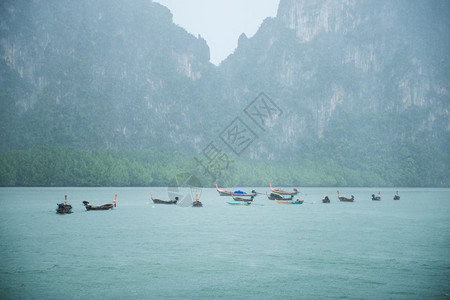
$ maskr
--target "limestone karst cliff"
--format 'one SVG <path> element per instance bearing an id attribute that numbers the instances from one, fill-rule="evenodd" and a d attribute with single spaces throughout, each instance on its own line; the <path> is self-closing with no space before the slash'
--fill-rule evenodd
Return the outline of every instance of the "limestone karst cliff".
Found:
<path id="1" fill-rule="evenodd" d="M 173 23 L 170 11 L 161 5 L 147 1 L 37 1 L 3 1 L 0 5 L 0 91 L 1 103 L 0 134 L 2 151 L 26 149 L 36 146 L 58 146 L 85 149 L 147 149 L 198 153 L 236 117 L 241 116 L 246 106 L 261 92 L 265 92 L 284 113 L 265 130 L 255 129 L 258 137 L 242 156 L 258 160 L 307 161 L 317 165 L 325 160 L 368 173 L 377 167 L 378 177 L 388 176 L 382 169 L 401 169 L 416 174 L 437 170 L 439 185 L 449 181 L 447 169 L 450 129 L 450 41 L 449 1 L 425 1 L 281 0 L 276 18 L 267 18 L 253 37 L 241 35 L 237 49 L 218 68 L 209 62 L 209 48 L 204 39 L 192 35 Z"/>

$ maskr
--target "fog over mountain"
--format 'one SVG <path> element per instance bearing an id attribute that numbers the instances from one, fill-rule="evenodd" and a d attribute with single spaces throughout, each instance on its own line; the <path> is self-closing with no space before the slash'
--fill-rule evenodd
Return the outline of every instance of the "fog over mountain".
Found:
<path id="1" fill-rule="evenodd" d="M 364 184 L 450 186 L 449 162 L 450 136 L 449 104 L 450 100 L 450 5 L 448 1 L 375 1 L 325 0 L 319 1 L 281 0 L 276 17 L 266 19 L 252 39 L 241 34 L 236 51 L 219 66 L 211 65 L 208 44 L 199 36 L 195 37 L 173 23 L 170 11 L 162 5 L 143 0 L 133 1 L 104 0 L 94 1 L 3 1 L 0 5 L 0 93 L 1 101 L 0 136 L 2 153 L 30 149 L 37 146 L 60 147 L 82 150 L 135 150 L 175 152 L 190 155 L 198 154 L 226 128 L 237 116 L 249 126 L 257 138 L 237 156 L 222 142 L 221 148 L 237 158 L 261 164 L 262 168 L 279 164 L 300 166 L 306 174 L 324 174 L 327 178 L 305 181 L 309 184 L 358 185 L 359 178 L 365 178 Z M 262 91 L 282 113 L 263 128 L 257 126 L 244 110 Z"/>

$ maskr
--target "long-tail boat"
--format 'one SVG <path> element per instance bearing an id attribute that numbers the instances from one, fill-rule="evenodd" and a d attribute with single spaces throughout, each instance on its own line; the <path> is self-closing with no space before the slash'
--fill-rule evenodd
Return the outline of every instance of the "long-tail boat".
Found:
<path id="1" fill-rule="evenodd" d="M 113 203 L 110 203 L 98 206 L 94 206 L 90 205 L 88 201 L 83 201 L 83 204 L 86 208 L 86 210 L 106 210 L 113 209 L 115 206 L 116 208 L 117 193 L 114 198 Z"/>
<path id="2" fill-rule="evenodd" d="M 304 202 L 304 200 L 300 200 L 298 199 L 294 201 L 281 201 L 275 200 L 276 203 L 281 204 L 303 204 Z"/>
<path id="3" fill-rule="evenodd" d="M 175 197 L 175 200 L 164 200 L 158 199 L 153 197 L 153 193 L 151 193 L 151 196 L 153 203 L 158 204 L 177 204 L 177 203 L 179 199 L 178 197 Z"/>
<path id="4" fill-rule="evenodd" d="M 281 189 L 277 189 L 272 187 L 271 183 L 269 183 L 269 184 L 271 191 L 281 195 L 296 195 L 298 194 L 298 190 L 295 188 L 293 188 L 293 192 L 289 192 Z"/>
<path id="5" fill-rule="evenodd" d="M 234 191 L 230 191 L 218 188 L 218 186 L 219 185 L 215 184 L 216 189 L 218 192 L 220 196 L 232 196 L 251 197 L 255 197 L 257 194 L 258 193 L 254 190 L 251 191 L 251 193 L 247 193 L 243 191 L 239 190 L 232 192 Z"/>
<path id="6" fill-rule="evenodd" d="M 377 196 L 374 195 L 376 194 L 372 194 L 372 200 L 375 201 L 380 201 L 381 200 L 381 196 L 379 191 Z"/>
<path id="7" fill-rule="evenodd" d="M 252 202 L 254 200 L 254 196 L 249 197 L 251 198 L 243 197 L 232 196 L 233 200 L 235 201 L 248 202 Z"/>
<path id="8" fill-rule="evenodd" d="M 248 206 L 252 203 L 250 202 L 229 202 L 227 201 L 228 204 L 233 205 L 241 205 Z"/>
<path id="9" fill-rule="evenodd" d="M 199 197 L 197 193 L 196 196 L 196 198 L 194 202 L 193 200 L 192 207 L 200 207 L 204 206 L 201 204 L 203 203 L 199 201 Z"/>
<path id="10" fill-rule="evenodd" d="M 290 195 L 290 197 L 285 197 L 281 194 L 274 192 L 273 192 L 269 194 L 266 193 L 267 196 L 269 200 L 277 200 L 288 201 L 293 199 L 294 195 Z"/>
<path id="11" fill-rule="evenodd" d="M 342 202 L 354 202 L 354 197 L 355 196 L 351 195 L 351 198 L 347 198 L 342 196 L 340 196 L 339 191 L 337 191 L 337 195 L 339 200 Z"/>
<path id="12" fill-rule="evenodd" d="M 72 207 L 71 205 L 67 203 L 67 195 L 65 195 L 65 202 L 63 203 L 57 203 L 56 213 L 59 214 L 69 214 L 73 213 L 72 211 Z"/>

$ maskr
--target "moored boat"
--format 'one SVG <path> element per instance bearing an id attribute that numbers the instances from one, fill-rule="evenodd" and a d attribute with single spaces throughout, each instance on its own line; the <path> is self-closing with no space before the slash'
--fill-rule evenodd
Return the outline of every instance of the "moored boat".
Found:
<path id="1" fill-rule="evenodd" d="M 374 195 L 376 194 L 372 194 L 372 200 L 375 201 L 380 201 L 381 200 L 381 196 L 379 191 L 377 196 Z"/>
<path id="2" fill-rule="evenodd" d="M 355 196 L 351 195 L 351 198 L 347 198 L 342 196 L 340 196 L 339 191 L 337 191 L 337 195 L 339 200 L 342 202 L 354 202 L 354 197 Z"/>
<path id="3" fill-rule="evenodd" d="M 266 194 L 269 200 L 278 200 L 287 201 L 292 200 L 294 195 L 290 195 L 290 197 L 285 197 L 281 194 L 274 192 L 272 192 L 269 194 L 266 193 Z"/>
<path id="4" fill-rule="evenodd" d="M 396 196 L 395 194 L 393 200 L 400 200 L 400 196 L 398 195 L 398 191 L 396 191 Z"/>
<path id="5" fill-rule="evenodd" d="M 110 203 L 98 206 L 94 206 L 90 205 L 88 201 L 83 201 L 83 205 L 85 206 L 87 211 L 92 210 L 106 210 L 113 209 L 115 206 L 116 208 L 117 193 L 114 198 L 113 203 Z"/>
<path id="6" fill-rule="evenodd" d="M 269 184 L 271 191 L 281 195 L 296 195 L 298 194 L 298 190 L 295 188 L 293 188 L 293 192 L 289 192 L 281 189 L 277 189 L 272 187 L 271 183 L 269 183 Z"/>
<path id="7" fill-rule="evenodd" d="M 72 211 L 72 207 L 71 205 L 67 203 L 67 195 L 65 195 L 65 202 L 63 203 L 59 203 L 57 204 L 56 213 L 59 214 L 69 214 L 73 213 Z"/>
<path id="8" fill-rule="evenodd" d="M 243 191 L 239 190 L 235 191 L 230 191 L 218 188 L 218 186 L 219 185 L 215 184 L 216 189 L 218 192 L 220 196 L 232 196 L 251 197 L 255 197 L 257 194 L 258 193 L 254 190 L 251 191 L 251 193 L 247 193 Z"/>
<path id="9" fill-rule="evenodd" d="M 323 199 L 322 200 L 323 203 L 330 203 L 330 201 L 329 197 L 325 194 Z"/>
<path id="10" fill-rule="evenodd" d="M 203 203 L 199 201 L 199 197 L 197 193 L 196 196 L 196 198 L 194 202 L 193 200 L 192 207 L 200 207 L 204 206 L 201 204 Z"/>
<path id="11" fill-rule="evenodd" d="M 241 205 L 248 206 L 252 203 L 250 202 L 229 202 L 227 201 L 228 204 L 233 205 Z"/>
<path id="12" fill-rule="evenodd" d="M 275 200 L 276 203 L 281 204 L 303 204 L 304 202 L 304 200 L 300 200 L 298 199 L 294 201 L 283 201 L 285 202 L 281 201 Z"/>
<path id="13" fill-rule="evenodd" d="M 233 200 L 236 201 L 251 202 L 255 199 L 254 198 L 252 195 L 250 198 L 246 198 L 234 196 L 232 196 Z"/>
<path id="14" fill-rule="evenodd" d="M 153 203 L 158 204 L 177 204 L 177 203 L 179 199 L 178 197 L 175 197 L 175 200 L 166 200 L 158 199 L 153 197 L 153 193 L 151 193 L 151 196 Z"/>

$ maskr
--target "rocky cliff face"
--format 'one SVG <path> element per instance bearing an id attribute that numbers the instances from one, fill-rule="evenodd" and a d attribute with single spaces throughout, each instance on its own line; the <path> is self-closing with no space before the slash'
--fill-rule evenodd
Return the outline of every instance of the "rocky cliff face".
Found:
<path id="1" fill-rule="evenodd" d="M 1 85 L 5 115 L 1 125 L 5 130 L 2 134 L 2 150 L 39 144 L 62 144 L 78 147 L 149 147 L 158 140 L 164 140 L 167 133 L 162 133 L 158 122 L 169 119 L 171 114 L 178 114 L 182 125 L 189 128 L 190 123 L 183 115 L 191 102 L 192 94 L 184 94 L 177 91 L 180 85 L 193 90 L 196 83 L 212 66 L 209 62 L 209 49 L 204 40 L 190 35 L 183 29 L 173 24 L 170 10 L 158 4 L 142 0 L 129 3 L 122 1 L 3 1 L 1 5 L 0 36 L 0 53 L 3 77 Z M 15 134 L 20 127 L 24 129 L 20 143 Z M 175 120 L 169 126 L 175 128 L 181 125 Z"/>
<path id="2" fill-rule="evenodd" d="M 0 8 L 0 94 L 2 106 L 0 122 L 1 151 L 26 148 L 38 145 L 52 145 L 79 148 L 104 148 L 167 149 L 198 153 L 230 123 L 263 90 L 283 112 L 282 117 L 271 124 L 269 130 L 254 129 L 259 137 L 244 154 L 251 158 L 298 160 L 306 158 L 315 161 L 330 156 L 340 164 L 374 164 L 389 156 L 395 162 L 409 161 L 417 170 L 427 169 L 427 159 L 432 159 L 435 167 L 448 158 L 450 127 L 449 107 L 450 99 L 450 38 L 449 3 L 444 0 L 425 1 L 417 0 L 380 1 L 326 0 L 313 1 L 281 0 L 276 18 L 267 18 L 253 37 L 240 36 L 237 50 L 217 68 L 209 63 L 209 49 L 204 40 L 173 24 L 170 12 L 163 6 L 147 1 L 60 1 L 2 1 Z M 422 155 L 426 144 L 433 152 Z"/>
<path id="3" fill-rule="evenodd" d="M 223 68 L 237 79 L 243 70 L 249 74 L 253 73 L 263 84 L 254 83 L 250 88 L 251 79 L 241 84 L 241 95 L 246 94 L 248 90 L 257 90 L 265 87 L 271 95 L 279 100 L 293 115 L 285 121 L 280 139 L 294 131 L 299 143 L 305 137 L 325 138 L 324 132 L 333 130 L 330 126 L 332 120 L 347 116 L 363 115 L 367 118 L 378 114 L 413 115 L 408 133 L 404 132 L 392 138 L 405 137 L 412 139 L 426 132 L 430 133 L 437 128 L 445 128 L 448 135 L 449 121 L 449 101 L 450 83 L 445 78 L 449 73 L 448 59 L 449 39 L 449 22 L 445 15 L 450 11 L 446 1 L 436 1 L 431 4 L 420 1 L 379 1 L 323 0 L 319 1 L 281 0 L 276 18 L 266 20 L 255 36 L 240 44 L 235 53 L 223 64 Z"/>

